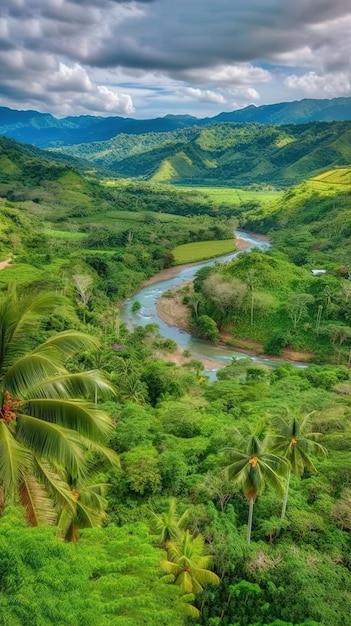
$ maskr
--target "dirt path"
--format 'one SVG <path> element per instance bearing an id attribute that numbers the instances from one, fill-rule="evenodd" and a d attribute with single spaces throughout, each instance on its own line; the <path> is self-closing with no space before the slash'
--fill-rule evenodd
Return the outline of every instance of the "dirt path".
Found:
<path id="1" fill-rule="evenodd" d="M 5 269 L 12 261 L 11 257 L 10 259 L 8 259 L 4 261 L 0 262 L 0 270 Z"/>

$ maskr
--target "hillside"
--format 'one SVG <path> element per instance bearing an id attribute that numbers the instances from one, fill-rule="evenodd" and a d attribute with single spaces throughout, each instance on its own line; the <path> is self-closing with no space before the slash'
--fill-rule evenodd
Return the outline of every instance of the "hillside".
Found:
<path id="1" fill-rule="evenodd" d="M 163 186 L 158 187 L 147 184 L 119 183 L 115 181 L 102 182 L 89 176 L 35 148 L 19 144 L 12 140 L 0 137 L 0 263 L 13 256 L 16 261 L 0 272 L 0 283 L 12 282 L 24 284 L 34 281 L 43 281 L 61 290 L 64 273 L 71 284 L 73 272 L 94 275 L 102 306 L 105 298 L 124 298 L 131 294 L 144 280 L 173 263 L 172 249 L 177 245 L 192 242 L 231 239 L 233 247 L 233 223 L 231 218 L 215 216 L 213 202 L 195 191 L 184 192 Z"/>
<path id="2" fill-rule="evenodd" d="M 189 115 L 167 115 L 160 118 L 141 120 L 116 116 L 106 117 L 83 115 L 85 116 L 72 116 L 58 119 L 47 113 L 41 113 L 37 111 L 19 111 L 10 109 L 6 107 L 0 107 L 0 134 L 10 137 L 25 143 L 31 143 L 39 147 L 47 147 L 104 141 L 122 133 L 127 134 L 138 135 L 155 132 L 160 133 L 197 126 L 201 127 L 223 122 L 233 122 L 240 123 L 255 122 L 265 124 L 298 124 L 316 121 L 328 121 L 351 120 L 351 98 L 334 98 L 329 100 L 305 99 L 301 101 L 286 102 L 269 105 L 264 105 L 257 107 L 253 105 L 230 112 L 224 112 L 214 117 L 200 119 Z"/>
<path id="3" fill-rule="evenodd" d="M 154 133 L 136 136 L 122 134 L 106 142 L 60 147 L 61 151 L 73 156 L 89 160 L 96 165 L 108 168 L 119 176 L 140 178 L 158 182 L 182 184 L 246 186 L 255 183 L 267 183 L 284 186 L 289 186 L 332 167 L 351 164 L 351 122 L 314 122 L 310 124 L 274 126 L 270 125 L 223 123 L 209 127 L 178 130 L 171 133 Z"/>
<path id="4" fill-rule="evenodd" d="M 244 227 L 268 233 L 274 244 L 274 249 L 294 263 L 301 266 L 316 267 L 329 267 L 335 270 L 338 266 L 351 269 L 351 167 L 343 167 L 329 170 L 289 189 L 277 201 L 246 214 L 243 220 Z"/>

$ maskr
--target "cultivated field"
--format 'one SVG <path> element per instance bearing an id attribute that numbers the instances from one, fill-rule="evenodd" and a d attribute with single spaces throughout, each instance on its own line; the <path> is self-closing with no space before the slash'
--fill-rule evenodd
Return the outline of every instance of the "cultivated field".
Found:
<path id="1" fill-rule="evenodd" d="M 196 242 L 194 243 L 185 244 L 175 247 L 173 250 L 174 259 L 177 264 L 183 264 L 190 263 L 217 257 L 236 251 L 235 239 L 229 239 L 229 240 Z"/>

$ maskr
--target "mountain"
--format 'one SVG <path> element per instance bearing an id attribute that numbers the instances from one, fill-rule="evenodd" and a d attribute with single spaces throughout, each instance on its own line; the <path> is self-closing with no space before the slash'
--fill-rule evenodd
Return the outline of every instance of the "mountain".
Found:
<path id="1" fill-rule="evenodd" d="M 136 135 L 150 133 L 170 132 L 179 129 L 183 129 L 197 126 L 201 127 L 223 122 L 257 122 L 263 124 L 297 124 L 315 121 L 332 121 L 351 120 L 351 98 L 336 98 L 328 100 L 305 99 L 301 101 L 286 102 L 269 105 L 256 106 L 252 105 L 232 112 L 222 113 L 214 117 L 200 119 L 189 115 L 169 115 L 152 119 L 140 120 L 116 116 L 106 117 L 85 115 L 81 116 L 72 116 L 58 119 L 50 114 L 29 110 L 25 111 L 14 110 L 4 107 L 0 107 L 0 134 L 13 138 L 24 143 L 31 143 L 39 147 L 50 147 L 104 141 L 122 133 Z"/>
<path id="2" fill-rule="evenodd" d="M 162 118 L 139 120 L 130 118 L 90 116 L 74 116 L 58 119 L 49 114 L 45 114 L 34 111 L 17 111 L 4 107 L 0 107 L 0 134 L 15 139 L 20 142 L 32 144 L 42 148 L 61 145 L 70 145 L 107 140 L 121 133 L 132 134 L 137 134 L 152 132 L 162 132 L 171 131 L 178 128 L 193 126 L 198 122 L 197 118 L 186 115 L 168 115 Z"/>
<path id="3" fill-rule="evenodd" d="M 256 122 L 266 124 L 302 124 L 314 121 L 334 121 L 351 120 L 351 98 L 343 98 L 325 99 L 320 100 L 312 99 L 304 99 L 300 101 L 286 102 L 260 106 L 258 107 L 251 105 L 243 109 L 237 110 L 230 113 L 222 113 L 211 119 L 217 122 Z"/>
<path id="4" fill-rule="evenodd" d="M 108 141 L 59 148 L 73 157 L 88 159 L 96 165 L 111 170 L 115 175 L 128 178 L 135 177 L 156 182 L 183 184 L 246 186 L 255 183 L 272 183 L 279 186 L 289 186 L 331 168 L 349 165 L 351 161 L 351 121 L 341 122 L 315 122 L 299 125 L 292 124 L 276 126 L 253 123 L 249 124 L 223 123 L 205 127 L 196 127 L 165 133 L 151 133 L 139 136 L 122 134 Z"/>

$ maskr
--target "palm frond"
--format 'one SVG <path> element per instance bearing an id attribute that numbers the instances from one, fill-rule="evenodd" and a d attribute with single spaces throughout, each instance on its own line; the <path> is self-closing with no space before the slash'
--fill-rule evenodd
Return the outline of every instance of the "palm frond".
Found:
<path id="1" fill-rule="evenodd" d="M 46 351 L 42 353 L 40 352 L 35 354 L 30 353 L 17 360 L 8 368 L 6 373 L 3 378 L 3 382 L 4 388 L 8 389 L 13 394 L 21 398 L 25 398 L 30 388 L 39 385 L 41 381 L 49 376 L 51 377 L 61 375 L 65 373 L 64 367 L 60 366 L 59 362 L 55 362 L 52 356 Z"/>
<path id="2" fill-rule="evenodd" d="M 188 593 L 192 593 L 196 594 L 202 592 L 202 587 L 198 582 L 193 580 L 189 572 L 182 569 L 179 573 L 174 583 L 181 588 L 183 592 Z"/>
<path id="3" fill-rule="evenodd" d="M 19 484 L 19 497 L 20 503 L 24 509 L 27 521 L 30 526 L 36 526 L 42 523 L 43 524 L 55 525 L 56 523 L 57 517 L 51 501 L 42 485 L 36 480 L 34 476 L 26 471 L 22 471 Z"/>
<path id="4" fill-rule="evenodd" d="M 200 612 L 196 607 L 189 603 L 193 600 L 188 600 L 188 596 L 189 598 L 195 594 L 187 594 L 181 597 L 185 604 L 185 606 L 184 610 L 186 615 L 194 619 L 196 619 L 200 617 Z"/>
<path id="5" fill-rule="evenodd" d="M 93 439 L 104 440 L 112 433 L 113 426 L 110 417 L 103 411 L 96 409 L 93 404 L 82 400 L 75 400 L 68 398 L 36 398 L 34 399 L 28 399 L 26 403 L 26 411 L 29 415 L 34 416 L 41 421 L 50 422 L 75 431 L 80 435 Z"/>
<path id="6" fill-rule="evenodd" d="M 79 351 L 91 349 L 96 349 L 99 345 L 99 340 L 95 337 L 78 331 L 68 330 L 69 331 L 64 331 L 52 336 L 40 345 L 37 349 L 38 351 L 47 350 L 54 353 L 58 353 L 61 359 L 66 359 Z M 36 349 L 32 352 L 35 353 Z"/>
<path id="7" fill-rule="evenodd" d="M 196 579 L 201 585 L 210 584 L 218 585 L 220 582 L 220 578 L 213 572 L 207 569 L 195 568 L 194 573 Z"/>
<path id="8" fill-rule="evenodd" d="M 74 398 L 81 397 L 90 398 L 94 397 L 97 391 L 102 400 L 108 398 L 116 394 L 115 388 L 102 375 L 98 370 L 92 370 L 84 372 L 72 374 L 73 373 L 64 372 L 51 378 L 47 376 L 44 381 L 40 379 L 36 385 L 32 385 L 27 391 L 26 396 L 28 398 L 72 397 Z"/>
<path id="9" fill-rule="evenodd" d="M 18 425 L 16 437 L 19 442 L 30 449 L 39 458 L 55 462 L 66 470 L 72 477 L 77 477 L 83 474 L 86 465 L 82 449 L 78 442 L 76 433 L 60 426 L 60 425 L 40 420 L 28 415 L 20 414 L 17 418 Z"/>
<path id="10" fill-rule="evenodd" d="M 0 481 L 3 487 L 6 497 L 14 498 L 18 488 L 18 484 L 20 473 L 30 466 L 31 458 L 30 454 L 15 438 L 3 420 L 0 420 Z"/>
<path id="11" fill-rule="evenodd" d="M 38 479 L 50 495 L 54 505 L 57 510 L 61 510 L 65 506 L 73 511 L 75 507 L 75 502 L 71 490 L 58 470 L 56 469 L 45 460 L 35 457 L 33 465 L 33 470 Z"/>

